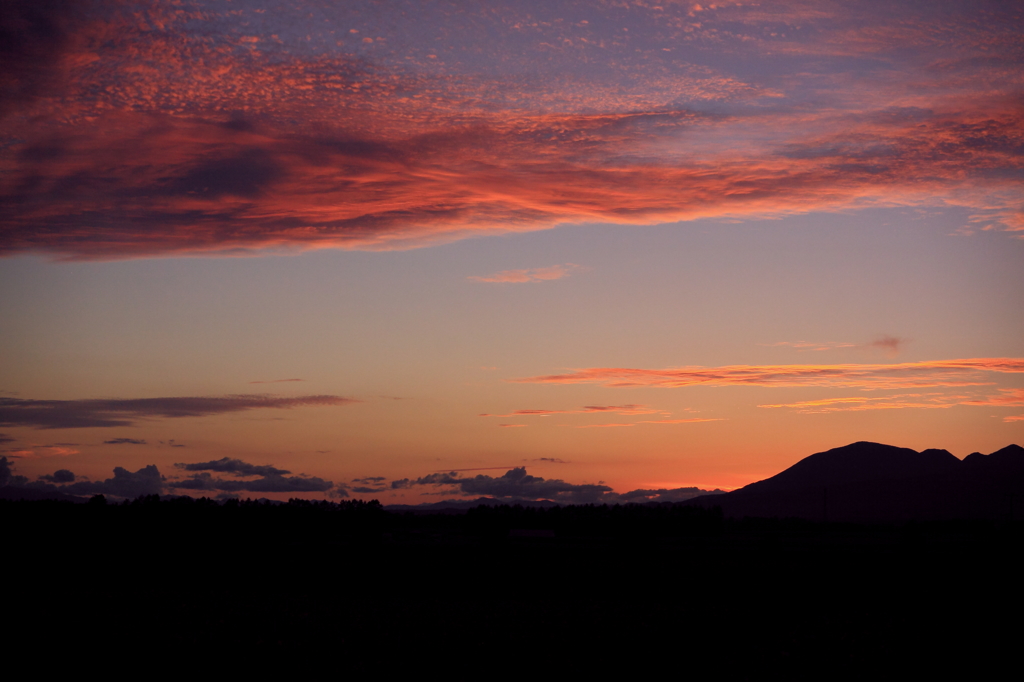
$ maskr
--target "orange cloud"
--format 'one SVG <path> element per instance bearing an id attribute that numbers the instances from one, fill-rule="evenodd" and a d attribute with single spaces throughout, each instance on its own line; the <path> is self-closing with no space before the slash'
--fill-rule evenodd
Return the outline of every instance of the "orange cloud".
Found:
<path id="1" fill-rule="evenodd" d="M 1024 405 L 1024 389 L 1017 388 L 1015 389 L 999 389 L 1000 395 L 993 395 L 978 399 L 968 400 L 962 403 L 968 405 L 1018 406 Z"/>
<path id="2" fill-rule="evenodd" d="M 970 386 L 992 384 L 985 380 L 985 373 L 1024 373 L 1024 359 L 1004 358 L 979 358 L 886 364 L 786 365 L 738 365 L 718 367 L 685 367 L 657 370 L 622 368 L 588 368 L 564 374 L 540 376 L 514 380 L 523 383 L 598 383 L 612 387 L 635 387 L 639 386 L 680 387 L 694 385 L 724 386 L 733 385 L 758 386 L 804 386 L 853 387 L 865 389 L 891 389 L 934 386 Z"/>
<path id="3" fill-rule="evenodd" d="M 542 268 L 537 268 L 502 271 L 485 277 L 471 275 L 468 279 L 481 282 L 496 283 L 521 283 L 551 281 L 560 279 L 568 276 L 571 270 L 579 268 L 581 266 L 569 263 L 562 265 L 558 265 Z"/>
<path id="4" fill-rule="evenodd" d="M 948 395 L 940 393 L 922 394 L 905 394 L 875 397 L 860 396 L 822 399 L 783 404 L 770 404 L 758 405 L 763 408 L 791 408 L 803 413 L 824 413 L 844 411 L 858 411 L 896 409 L 944 409 L 959 405 L 982 406 L 1024 406 L 1024 389 L 999 389 L 999 394 L 981 397 L 960 395 Z M 1013 421 L 1013 417 L 1006 417 L 1003 421 Z"/>
<path id="5" fill-rule="evenodd" d="M 764 408 L 790 408 L 802 413 L 824 413 L 844 411 L 859 411 L 897 409 L 924 409 L 947 408 L 964 403 L 965 396 L 946 396 L 924 397 L 919 394 L 910 394 L 879 397 L 847 397 L 823 399 L 784 404 L 766 404 L 757 406 Z"/>

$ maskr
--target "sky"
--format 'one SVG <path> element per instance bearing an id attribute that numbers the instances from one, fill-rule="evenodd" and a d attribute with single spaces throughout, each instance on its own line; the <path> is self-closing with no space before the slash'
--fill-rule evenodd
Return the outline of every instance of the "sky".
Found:
<path id="1" fill-rule="evenodd" d="M 359 2 L 37 0 L 3 4 L 0 16 L 0 480 L 79 494 L 356 499 L 412 504 L 479 495 L 582 503 L 682 499 L 698 489 L 733 489 L 777 473 L 809 454 L 863 440 L 964 455 L 1024 442 L 1024 13 L 1015 2 Z"/>

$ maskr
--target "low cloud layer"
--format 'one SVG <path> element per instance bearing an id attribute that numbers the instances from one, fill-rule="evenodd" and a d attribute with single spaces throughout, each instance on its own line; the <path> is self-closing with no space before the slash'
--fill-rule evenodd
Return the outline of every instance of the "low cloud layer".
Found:
<path id="1" fill-rule="evenodd" d="M 12 463 L 5 457 L 0 457 L 0 487 L 9 485 L 43 492 L 85 496 L 100 494 L 129 499 L 143 495 L 164 494 L 172 491 L 203 494 L 212 493 L 326 493 L 333 497 L 348 497 L 348 486 L 313 476 L 288 476 L 291 472 L 268 465 L 253 465 L 237 459 L 225 458 L 209 462 L 176 464 L 176 468 L 195 473 L 184 479 L 164 476 L 155 465 L 148 465 L 134 472 L 118 466 L 113 471 L 113 477 L 100 481 L 79 480 L 71 470 L 61 469 L 30 482 L 26 477 L 14 474 Z M 228 473 L 232 478 L 215 477 L 209 471 Z"/>
<path id="2" fill-rule="evenodd" d="M 705 491 L 694 487 L 687 488 L 648 490 L 640 489 L 621 494 L 615 493 L 612 488 L 602 483 L 594 484 L 572 484 L 559 479 L 546 479 L 528 474 L 525 467 L 514 467 L 501 476 L 478 475 L 471 477 L 463 477 L 457 472 L 431 474 L 417 479 L 403 479 L 390 482 L 391 489 L 396 490 L 425 487 L 469 497 L 489 497 L 511 501 L 530 501 L 547 500 L 565 504 L 622 504 L 652 501 L 663 502 L 677 502 L 704 494 L 715 493 L 722 491 Z"/>
<path id="3" fill-rule="evenodd" d="M 182 397 L 131 399 L 61 400 L 30 400 L 0 397 L 0 426 L 29 426 L 45 429 L 100 427 L 124 427 L 133 425 L 141 418 L 172 418 L 208 416 L 257 409 L 286 409 L 309 406 L 338 406 L 359 402 L 352 399 L 329 395 L 322 395 L 287 398 L 264 395 L 231 395 L 219 397 Z M 131 439 L 114 439 L 121 443 L 135 442 Z"/>
<path id="4" fill-rule="evenodd" d="M 613 489 L 603 484 L 571 484 L 558 479 L 546 479 L 527 474 L 525 467 L 515 467 L 498 478 L 481 474 L 471 477 L 462 478 L 457 472 L 432 474 L 416 479 L 404 479 L 392 481 L 390 487 L 394 490 L 424 486 L 446 489 L 467 496 L 486 496 L 500 498 L 531 500 L 544 499 L 569 503 L 586 503 L 598 501 L 603 494 Z"/>
<path id="5" fill-rule="evenodd" d="M 148 465 L 134 472 L 128 470 L 121 467 L 114 467 L 114 476 L 101 482 L 95 481 L 82 481 L 58 487 L 61 492 L 78 495 L 94 495 L 99 494 L 131 499 L 143 495 L 151 495 L 164 493 L 166 480 L 155 465 Z"/>
<path id="6" fill-rule="evenodd" d="M 335 488 L 334 483 L 317 477 L 270 475 L 263 476 L 254 480 L 237 480 L 215 477 L 204 471 L 189 478 L 168 483 L 168 488 L 193 492 L 246 492 L 279 493 L 320 492 L 325 493 Z M 348 496 L 343 490 L 335 490 L 335 496 Z"/>
<path id="7" fill-rule="evenodd" d="M 306 492 L 331 492 L 335 496 L 347 496 L 344 486 L 335 486 L 333 482 L 316 477 L 300 476 L 288 476 L 291 471 L 278 468 L 268 464 L 256 465 L 239 460 L 225 457 L 219 460 L 195 463 L 177 463 L 175 467 L 190 472 L 201 472 L 183 480 L 172 481 L 167 486 L 172 489 L 192 491 L 237 493 L 242 492 L 281 493 Z M 212 476 L 211 472 L 230 474 L 234 479 L 227 479 Z"/>
<path id="8" fill-rule="evenodd" d="M 6 458 L 0 458 L 0 486 L 6 485 L 44 493 L 82 496 L 101 495 L 129 499 L 144 495 L 160 494 L 165 492 L 166 480 L 155 465 L 148 465 L 134 472 L 121 467 L 114 467 L 113 477 L 100 481 L 81 480 L 70 470 L 60 469 L 49 475 L 42 475 L 35 481 L 30 481 L 24 476 L 14 475 Z"/>
<path id="9" fill-rule="evenodd" d="M 415 479 L 401 479 L 385 484 L 385 477 L 364 477 L 352 481 L 363 485 L 351 487 L 312 476 L 287 476 L 291 472 L 268 465 L 252 465 L 241 460 L 225 458 L 209 462 L 176 465 L 177 469 L 198 472 L 182 480 L 163 476 L 155 465 L 148 465 L 133 472 L 121 467 L 114 468 L 114 477 L 99 481 L 79 480 L 71 470 L 61 469 L 30 482 L 23 476 L 15 474 L 12 464 L 6 457 L 0 457 L 0 487 L 11 486 L 46 492 L 85 496 L 99 494 L 128 499 L 144 495 L 163 494 L 169 492 L 231 497 L 243 492 L 262 493 L 323 493 L 335 497 L 348 497 L 350 492 L 372 494 L 412 489 L 427 489 L 432 494 L 453 494 L 468 497 L 489 497 L 510 502 L 548 500 L 564 504 L 621 504 L 650 501 L 675 502 L 718 491 L 706 491 L 695 488 L 659 489 L 640 489 L 618 494 L 602 482 L 575 484 L 559 479 L 546 479 L 528 474 L 525 467 L 515 467 L 496 477 L 483 474 L 465 477 L 458 471 L 431 474 Z M 232 478 L 215 477 L 210 471 L 228 473 Z M 562 462 L 553 458 L 540 458 L 547 462 Z"/>
<path id="10" fill-rule="evenodd" d="M 174 466 L 188 471 L 211 471 L 231 474 L 238 477 L 253 476 L 279 476 L 290 474 L 290 471 L 276 468 L 271 465 L 255 465 L 247 463 L 239 459 L 233 459 L 225 457 L 219 460 L 196 463 L 179 463 Z"/>

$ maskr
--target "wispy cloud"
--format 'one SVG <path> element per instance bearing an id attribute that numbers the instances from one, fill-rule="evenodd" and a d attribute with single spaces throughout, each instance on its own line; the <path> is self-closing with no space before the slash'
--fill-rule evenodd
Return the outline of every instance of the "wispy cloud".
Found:
<path id="1" fill-rule="evenodd" d="M 880 351 L 890 357 L 896 357 L 906 344 L 908 340 L 897 337 L 888 335 L 884 335 L 877 338 L 867 345 L 869 348 Z"/>
<path id="2" fill-rule="evenodd" d="M 302 396 L 289 398 L 266 395 L 230 395 L 217 397 L 181 397 L 125 399 L 43 400 L 0 398 L 0 426 L 31 426 L 42 429 L 132 426 L 138 419 L 197 417 L 260 409 L 287 409 L 309 406 L 339 406 L 359 402 L 353 399 L 329 395 Z"/>
<path id="3" fill-rule="evenodd" d="M 882 396 L 858 396 L 829 398 L 780 404 L 764 404 L 758 406 L 764 408 L 790 408 L 802 413 L 819 413 L 900 409 L 946 409 L 956 406 L 987 406 L 1010 407 L 1024 406 L 1024 389 L 999 389 L 998 393 L 985 396 L 955 395 L 940 393 L 917 393 Z M 1013 418 L 1004 418 L 1007 422 Z"/>
<path id="4" fill-rule="evenodd" d="M 999 393 L 983 397 L 967 400 L 962 404 L 971 405 L 1013 406 L 1020 406 L 1024 405 L 1024 389 L 1020 388 L 1011 388 L 1007 389 L 999 389 Z"/>
<path id="5" fill-rule="evenodd" d="M 966 396 L 948 396 L 940 394 L 927 395 L 917 394 L 902 394 L 900 395 L 868 397 L 862 396 L 828 398 L 783 404 L 765 404 L 757 406 L 763 408 L 790 408 L 802 413 L 819 413 L 897 409 L 946 409 L 964 403 Z"/>
<path id="6" fill-rule="evenodd" d="M 675 419 L 653 420 L 645 420 L 629 423 L 610 423 L 583 425 L 575 426 L 575 428 L 602 428 L 625 427 L 648 424 L 676 424 L 724 421 L 720 418 L 693 418 L 689 419 Z"/>
<path id="7" fill-rule="evenodd" d="M 604 413 L 624 415 L 639 415 L 664 413 L 663 411 L 651 408 L 645 405 L 633 404 L 602 406 L 601 405 L 585 406 L 580 409 L 570 410 L 522 409 L 505 414 L 492 414 L 484 413 L 477 416 L 484 417 L 545 417 L 553 415 L 570 414 L 585 414 Z"/>
<path id="8" fill-rule="evenodd" d="M 467 279 L 481 282 L 496 283 L 532 283 L 557 280 L 568 276 L 572 270 L 579 269 L 578 265 L 568 263 L 563 265 L 557 265 L 548 267 L 501 271 L 488 276 L 471 276 Z"/>
<path id="9" fill-rule="evenodd" d="M 991 373 L 1024 373 L 1024 359 L 1010 358 L 973 358 L 967 359 L 881 364 L 846 364 L 824 365 L 803 364 L 783 365 L 735 365 L 716 367 L 693 366 L 663 369 L 595 368 L 582 369 L 563 374 L 539 376 L 514 380 L 523 383 L 546 383 L 561 384 L 596 383 L 611 387 L 681 387 L 697 385 L 716 386 L 812 386 L 872 389 L 893 389 L 938 386 L 975 386 L 992 384 Z"/>
<path id="10" fill-rule="evenodd" d="M 249 384 L 259 384 L 278 383 L 301 382 L 305 381 L 304 379 L 296 378 L 289 379 L 269 380 L 250 381 Z"/>
<path id="11" fill-rule="evenodd" d="M 75 444 L 59 444 L 39 445 L 31 444 L 25 447 L 7 450 L 5 452 L 13 457 L 22 458 L 28 458 L 63 457 L 78 454 L 80 453 Z"/>
<path id="12" fill-rule="evenodd" d="M 804 341 L 790 342 L 783 341 L 770 344 L 761 344 L 772 347 L 788 347 L 802 351 L 824 351 L 845 348 L 853 348 L 858 345 L 853 343 L 833 342 L 810 342 Z"/>
<path id="13" fill-rule="evenodd" d="M 867 343 L 861 344 L 846 342 L 813 342 L 801 341 L 793 342 L 783 341 L 770 344 L 761 344 L 771 347 L 787 347 L 802 351 L 825 351 L 845 349 L 859 349 L 880 351 L 890 357 L 895 357 L 905 346 L 908 340 L 890 335 L 882 335 Z"/>

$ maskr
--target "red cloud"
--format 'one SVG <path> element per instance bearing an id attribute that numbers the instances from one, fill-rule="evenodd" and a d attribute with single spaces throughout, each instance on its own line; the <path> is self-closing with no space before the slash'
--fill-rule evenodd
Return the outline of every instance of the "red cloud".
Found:
<path id="1" fill-rule="evenodd" d="M 18 5 L 13 55 L 0 85 L 0 254 L 42 251 L 68 258 L 122 258 L 187 253 L 235 254 L 274 249 L 401 249 L 478 234 L 545 229 L 567 221 L 645 224 L 718 216 L 769 216 L 831 209 L 918 204 L 963 205 L 988 227 L 1024 230 L 1019 172 L 1024 168 L 1019 37 L 1011 16 L 896 9 L 900 22 L 853 3 L 811 10 L 804 5 L 736 6 L 690 14 L 691 7 L 635 8 L 629 34 L 592 25 L 524 22 L 512 8 L 490 7 L 479 14 L 395 16 L 388 32 L 364 44 L 347 33 L 352 17 L 347 3 L 319 9 L 312 23 L 300 4 L 281 9 L 272 22 L 197 2 L 189 7 L 148 3 Z M 751 62 L 786 54 L 769 83 L 694 64 L 686 52 L 741 54 Z M 883 70 L 821 70 L 821 56 L 870 56 Z M 551 71 L 535 77 L 508 71 L 543 54 Z M 555 277 L 543 269 L 498 273 L 501 282 Z M 431 25 L 454 37 L 442 51 L 431 36 Z M 794 21 L 804 30 L 764 30 L 765 23 Z M 238 13 L 254 19 L 241 36 Z"/>

